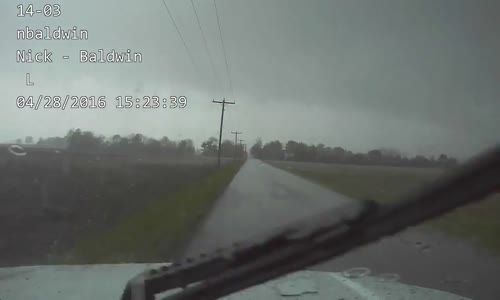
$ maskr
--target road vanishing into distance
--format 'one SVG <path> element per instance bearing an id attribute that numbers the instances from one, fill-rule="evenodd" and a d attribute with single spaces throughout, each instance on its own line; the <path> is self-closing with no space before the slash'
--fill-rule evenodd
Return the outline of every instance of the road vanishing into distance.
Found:
<path id="1" fill-rule="evenodd" d="M 255 159 L 249 159 L 241 168 L 222 196 L 215 204 L 211 212 L 194 237 L 187 250 L 187 255 L 192 255 L 202 251 L 230 245 L 234 242 L 241 241 L 266 232 L 270 230 L 305 217 L 317 214 L 328 208 L 351 201 L 346 197 L 307 181 Z"/>
<path id="2" fill-rule="evenodd" d="M 229 246 L 234 242 L 242 241 L 293 221 L 317 214 L 325 210 L 353 200 L 316 184 L 255 159 L 248 159 L 195 233 L 183 256 L 189 256 L 212 251 L 219 247 Z M 409 229 L 399 234 L 360 248 L 336 259 L 310 268 L 311 270 L 340 272 L 351 268 L 360 267 L 368 268 L 374 276 L 385 274 L 392 278 L 397 275 L 403 283 L 447 291 L 473 299 L 496 299 L 500 292 L 498 277 L 500 273 L 500 260 L 473 246 L 437 233 L 425 232 L 415 229 Z"/>

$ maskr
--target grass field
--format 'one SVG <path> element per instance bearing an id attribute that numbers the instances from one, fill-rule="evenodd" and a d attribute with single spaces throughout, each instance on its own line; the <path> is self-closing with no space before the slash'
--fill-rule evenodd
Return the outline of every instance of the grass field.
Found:
<path id="1" fill-rule="evenodd" d="M 0 266 L 93 262 L 145 260 L 167 256 L 181 242 L 189 230 L 208 209 L 217 196 L 226 186 L 240 167 L 240 163 L 225 163 L 223 168 L 217 170 L 214 160 L 210 161 L 197 159 L 169 160 L 159 163 L 152 161 L 115 161 L 111 159 L 93 160 L 87 157 L 70 160 L 69 168 L 63 168 L 63 163 L 57 156 L 48 158 L 27 156 L 10 162 L 0 169 L 0 219 L 3 223 L 0 227 Z"/>
<path id="2" fill-rule="evenodd" d="M 433 181 L 446 172 L 442 169 L 424 168 L 410 168 L 375 166 L 363 166 L 315 163 L 285 162 L 272 161 L 267 163 L 320 184 L 352 198 L 361 199 L 370 199 L 382 203 L 394 201 L 405 194 L 410 193 Z M 440 230 L 469 240 L 500 254 L 500 194 L 496 194 L 480 202 L 460 208 L 455 211 L 437 219 L 423 224 L 420 228 L 426 230 Z"/>
<path id="3" fill-rule="evenodd" d="M 166 260 L 184 243 L 191 232 L 207 213 L 213 203 L 223 191 L 240 168 L 241 164 L 235 163 L 218 170 L 198 181 L 192 183 L 172 194 L 163 196 L 150 203 L 146 208 L 118 221 L 109 228 L 102 232 L 94 232 L 76 241 L 75 247 L 66 258 L 66 262 L 73 263 L 104 263 L 127 262 L 156 262 Z"/>

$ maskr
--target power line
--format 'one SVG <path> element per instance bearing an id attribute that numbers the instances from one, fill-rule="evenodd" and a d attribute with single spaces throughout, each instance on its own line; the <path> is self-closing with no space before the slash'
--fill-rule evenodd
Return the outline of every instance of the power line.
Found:
<path id="1" fill-rule="evenodd" d="M 181 40 L 189 57 L 196 71 L 197 69 L 197 68 L 192 55 L 188 48 L 186 43 L 175 21 L 165 1 L 166 0 L 164 0 L 162 1 L 168 13 Z"/>
<path id="2" fill-rule="evenodd" d="M 234 97 L 233 91 L 232 82 L 229 69 L 228 61 L 226 53 L 222 35 L 220 22 L 218 14 L 218 12 L 216 4 L 216 0 L 213 0 L 214 3 L 217 20 L 220 36 L 222 47 L 223 52 L 225 60 L 226 69 L 229 81 L 231 96 Z"/>
<path id="3" fill-rule="evenodd" d="M 205 35 L 200 22 L 199 17 L 196 10 L 193 0 L 190 0 L 191 2 L 194 13 L 195 14 L 199 29 L 201 33 L 202 37 L 205 47 L 211 65 L 212 71 L 215 77 L 217 77 L 213 60 L 209 50 Z"/>

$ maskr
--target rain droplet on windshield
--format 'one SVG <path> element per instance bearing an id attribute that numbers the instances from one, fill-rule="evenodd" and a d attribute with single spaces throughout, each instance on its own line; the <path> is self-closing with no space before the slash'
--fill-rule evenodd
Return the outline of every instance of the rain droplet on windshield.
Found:
<path id="1" fill-rule="evenodd" d="M 354 278 L 361 278 L 361 277 L 369 275 L 371 271 L 370 270 L 370 269 L 362 267 L 359 267 L 350 269 L 347 270 L 342 272 L 342 276 L 353 279 Z"/>
<path id="2" fill-rule="evenodd" d="M 17 145 L 12 145 L 8 147 L 8 150 L 12 155 L 17 156 L 26 156 L 27 154 L 27 153 L 21 146 Z"/>

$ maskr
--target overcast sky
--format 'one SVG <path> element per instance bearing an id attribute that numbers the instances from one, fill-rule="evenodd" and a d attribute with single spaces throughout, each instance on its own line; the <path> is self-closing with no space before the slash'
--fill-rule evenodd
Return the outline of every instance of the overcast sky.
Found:
<path id="1" fill-rule="evenodd" d="M 29 135 L 37 137 L 63 135 L 71 128 L 82 128 L 106 135 L 140 132 L 153 137 L 167 136 L 173 139 L 192 138 L 197 145 L 210 136 L 218 136 L 220 106 L 211 103 L 212 99 L 226 98 L 238 103 L 227 108 L 223 137 L 232 138 L 230 131 L 243 131 L 242 137 L 249 145 L 259 136 L 265 141 L 278 139 L 284 142 L 290 139 L 344 147 L 358 152 L 381 147 L 396 148 L 407 154 L 436 155 L 443 152 L 464 158 L 500 141 L 500 1 L 372 0 L 312 1 L 272 0 L 216 0 L 233 88 L 231 93 L 212 0 L 194 0 L 215 67 L 214 75 L 190 1 L 174 0 L 166 1 L 193 58 L 193 65 L 161 0 L 91 0 L 81 1 L 59 0 L 63 14 L 59 18 L 16 17 L 18 2 L 0 1 L 0 39 L 1 120 L 0 141 L 6 141 Z M 108 109 L 52 110 L 41 108 L 37 111 L 16 108 L 16 96 L 41 95 L 107 96 Z M 17 28 L 42 29 L 45 25 L 89 30 L 89 41 L 17 41 Z M 171 96 L 186 96 L 189 104 L 183 109 L 116 109 L 116 96 L 138 97 L 146 95 Z M 79 50 L 95 51 L 100 48 L 139 51 L 144 55 L 140 64 L 83 64 L 78 63 Z M 16 49 L 52 50 L 54 62 L 50 64 L 16 64 Z M 25 85 L 25 75 L 31 73 L 33 88 Z M 69 60 L 61 60 L 63 55 L 71 56 Z"/>

